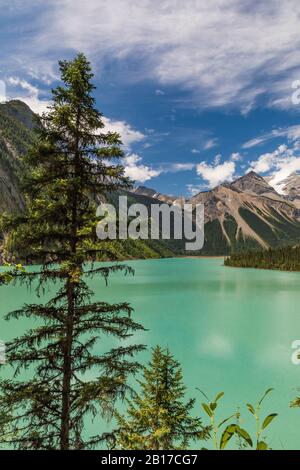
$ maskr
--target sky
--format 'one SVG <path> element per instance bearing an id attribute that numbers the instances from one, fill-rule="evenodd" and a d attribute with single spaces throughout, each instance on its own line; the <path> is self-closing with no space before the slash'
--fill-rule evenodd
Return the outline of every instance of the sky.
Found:
<path id="1" fill-rule="evenodd" d="M 58 84 L 59 77 L 57 63 L 61 59 L 71 59 L 79 52 L 85 53 L 93 66 L 97 106 L 103 114 L 107 129 L 118 131 L 123 139 L 126 174 L 136 181 L 136 185 L 144 185 L 166 194 L 188 197 L 200 191 L 207 190 L 225 181 L 230 181 L 253 169 L 263 176 L 272 176 L 272 183 L 280 192 L 283 179 L 300 168 L 300 4 L 299 0 L 144 0 L 0 0 L 1 11 L 0 22 L 0 99 L 22 99 L 36 112 L 41 113 L 46 110 L 51 98 L 51 89 Z"/>

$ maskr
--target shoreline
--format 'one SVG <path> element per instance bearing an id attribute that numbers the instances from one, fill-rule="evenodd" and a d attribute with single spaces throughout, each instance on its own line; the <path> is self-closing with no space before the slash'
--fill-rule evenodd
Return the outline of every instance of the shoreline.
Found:
<path id="1" fill-rule="evenodd" d="M 106 260 L 98 260 L 93 262 L 108 263 L 122 263 L 130 261 L 142 261 L 153 260 L 174 259 L 222 259 L 226 258 L 227 255 L 194 255 L 196 256 L 190 255 L 177 255 L 179 256 L 164 257 L 160 257 L 138 258 L 126 258 Z M 23 265 L 24 267 L 37 266 L 41 266 L 41 265 L 37 263 L 32 263 L 34 264 Z M 5 264 L 0 264 L 0 268 L 6 267 L 5 266 Z"/>
<path id="2" fill-rule="evenodd" d="M 176 258 L 197 259 L 223 259 L 228 255 L 194 255 L 196 256 L 188 255 L 184 255 L 175 257 Z"/>

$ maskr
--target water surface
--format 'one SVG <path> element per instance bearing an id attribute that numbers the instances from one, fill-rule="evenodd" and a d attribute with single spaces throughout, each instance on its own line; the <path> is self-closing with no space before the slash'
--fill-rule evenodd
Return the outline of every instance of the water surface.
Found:
<path id="1" fill-rule="evenodd" d="M 134 318 L 150 331 L 139 333 L 135 339 L 151 347 L 157 344 L 168 346 L 183 367 L 185 380 L 191 395 L 197 398 L 196 412 L 202 414 L 200 406 L 201 398 L 195 387 L 203 389 L 212 396 L 219 391 L 224 391 L 223 406 L 220 412 L 220 420 L 236 410 L 239 404 L 243 413 L 243 425 L 254 432 L 255 426 L 244 404 L 249 402 L 254 403 L 267 387 L 274 387 L 275 391 L 265 402 L 264 413 L 278 412 L 279 416 L 270 427 L 271 445 L 277 449 L 300 449 L 300 410 L 288 408 L 290 400 L 295 397 L 300 386 L 300 367 L 291 363 L 291 343 L 300 337 L 300 274 L 283 272 L 232 268 L 224 267 L 221 259 L 187 259 L 178 259 L 135 261 L 129 263 L 135 270 L 135 277 L 112 274 L 108 287 L 98 278 L 89 282 L 96 294 L 94 299 L 110 301 L 129 301 L 135 309 Z M 24 331 L 29 321 L 20 321 L 3 322 L 3 315 L 12 309 L 20 307 L 24 302 L 38 301 L 34 292 L 28 292 L 25 287 L 0 287 L 1 303 L 0 338 L 6 341 Z M 142 361 L 148 360 L 150 354 L 144 353 L 139 356 Z M 46 293 L 45 298 L 49 297 L 51 293 Z"/>

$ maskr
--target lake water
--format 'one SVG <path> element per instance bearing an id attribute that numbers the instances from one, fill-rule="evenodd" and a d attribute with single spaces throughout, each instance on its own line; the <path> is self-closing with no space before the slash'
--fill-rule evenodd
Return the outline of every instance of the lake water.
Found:
<path id="1" fill-rule="evenodd" d="M 203 414 L 200 404 L 203 400 L 195 388 L 199 387 L 212 397 L 219 391 L 225 392 L 219 414 L 220 421 L 240 407 L 242 414 L 242 424 L 254 434 L 255 423 L 244 405 L 249 402 L 255 403 L 267 387 L 274 387 L 274 391 L 265 402 L 262 413 L 277 412 L 280 416 L 270 425 L 270 443 L 273 449 L 300 449 L 300 409 L 289 409 L 289 403 L 297 394 L 297 389 L 300 385 L 300 367 L 293 364 L 291 360 L 293 340 L 300 339 L 300 273 L 289 273 L 273 271 L 236 269 L 224 267 L 222 259 L 175 259 L 138 261 L 128 263 L 135 269 L 135 276 L 112 275 L 107 288 L 101 279 L 91 281 L 90 285 L 96 293 L 95 299 L 110 301 L 129 301 L 135 309 L 134 319 L 142 323 L 149 331 L 139 333 L 136 339 L 150 348 L 157 344 L 168 347 L 182 365 L 185 381 L 189 389 L 189 394 L 197 398 L 196 413 Z M 25 302 L 36 301 L 35 293 L 26 291 L 25 287 L 9 287 L 0 287 L 1 308 L 0 327 L 0 339 L 5 341 L 23 332 L 29 323 L 25 321 L 3 322 L 3 315 L 12 309 L 18 308 Z M 139 355 L 142 361 L 148 360 L 150 352 Z"/>

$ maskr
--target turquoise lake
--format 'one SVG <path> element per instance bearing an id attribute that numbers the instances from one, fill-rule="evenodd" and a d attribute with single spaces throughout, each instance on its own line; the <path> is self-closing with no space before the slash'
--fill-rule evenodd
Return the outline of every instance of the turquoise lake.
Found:
<path id="1" fill-rule="evenodd" d="M 134 318 L 149 330 L 135 335 L 135 341 L 145 344 L 150 348 L 157 344 L 168 347 L 182 365 L 185 382 L 189 390 L 189 394 L 197 399 L 195 411 L 205 419 L 201 406 L 202 397 L 195 388 L 199 387 L 212 397 L 219 391 L 225 392 L 219 412 L 220 421 L 228 415 L 234 413 L 239 405 L 242 415 L 242 424 L 253 434 L 255 430 L 254 419 L 244 405 L 249 402 L 254 404 L 267 388 L 274 387 L 274 391 L 266 400 L 263 407 L 263 415 L 272 412 L 280 413 L 278 418 L 272 423 L 268 432 L 269 443 L 273 449 L 300 449 L 300 409 L 289 409 L 289 402 L 298 395 L 297 389 L 300 385 L 300 367 L 291 363 L 292 342 L 300 338 L 300 273 L 240 269 L 224 267 L 222 259 L 182 259 L 135 261 L 127 263 L 135 269 L 135 276 L 111 275 L 107 288 L 102 279 L 93 279 L 90 284 L 95 293 L 95 300 L 116 301 L 129 301 L 135 309 Z M 38 301 L 34 291 L 28 292 L 25 287 L 0 287 L 1 308 L 0 325 L 0 339 L 6 341 L 24 332 L 29 323 L 25 321 L 3 321 L 3 315 L 27 302 Z M 138 356 L 141 361 L 148 361 L 149 351 Z M 44 300 L 48 298 L 51 293 L 46 293 Z"/>

